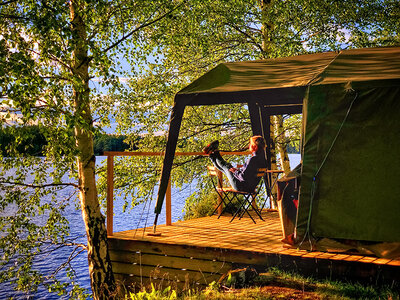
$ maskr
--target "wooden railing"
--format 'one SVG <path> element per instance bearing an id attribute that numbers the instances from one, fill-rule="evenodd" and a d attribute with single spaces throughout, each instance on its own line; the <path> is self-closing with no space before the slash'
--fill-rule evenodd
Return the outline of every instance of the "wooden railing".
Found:
<path id="1" fill-rule="evenodd" d="M 127 152 L 109 151 L 105 151 L 104 154 L 107 158 L 107 205 L 106 220 L 107 232 L 108 236 L 113 236 L 113 211 L 114 189 L 114 156 L 164 156 L 164 152 Z M 166 225 L 171 225 L 171 181 L 169 180 L 165 198 L 166 216 Z M 203 156 L 206 155 L 202 152 L 176 152 L 174 156 Z M 221 155 L 248 155 L 251 153 L 249 151 L 235 152 L 222 152 L 221 150 Z"/>

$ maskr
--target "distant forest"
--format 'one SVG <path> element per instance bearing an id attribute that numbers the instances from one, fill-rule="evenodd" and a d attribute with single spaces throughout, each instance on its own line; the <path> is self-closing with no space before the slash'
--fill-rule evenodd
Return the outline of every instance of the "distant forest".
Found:
<path id="1" fill-rule="evenodd" d="M 47 143 L 45 136 L 37 126 L 26 126 L 24 127 L 4 127 L 0 129 L 0 150 L 2 155 L 6 155 L 7 151 L 7 145 L 15 142 L 15 130 L 18 130 L 18 136 L 24 136 L 17 148 L 19 153 L 27 154 L 37 156 L 43 156 L 43 150 Z M 129 145 L 124 142 L 126 135 L 96 134 L 94 140 L 94 149 L 95 155 L 103 155 L 104 151 L 124 151 L 129 149 Z"/>
<path id="2" fill-rule="evenodd" d="M 15 142 L 15 131 L 18 130 L 17 135 L 25 137 L 21 141 L 17 148 L 19 153 L 37 156 L 43 156 L 43 150 L 47 143 L 45 136 L 37 126 L 27 126 L 23 127 L 4 127 L 0 129 L 0 152 L 3 156 L 7 156 L 7 146 L 11 143 Z M 96 134 L 94 140 L 94 152 L 96 156 L 103 155 L 104 151 L 124 151 L 129 149 L 129 145 L 124 142 L 126 135 L 100 134 Z M 299 153 L 299 149 L 298 145 L 290 143 L 287 147 L 288 149 L 288 153 Z M 133 147 L 133 151 L 138 148 Z"/>
<path id="3" fill-rule="evenodd" d="M 289 143 L 287 146 L 287 150 L 289 154 L 299 154 L 300 152 L 299 145 L 297 145 L 294 143 Z"/>
<path id="4" fill-rule="evenodd" d="M 126 137 L 125 135 L 121 135 L 101 134 L 97 134 L 99 135 L 95 135 L 94 142 L 94 151 L 95 155 L 103 155 L 104 151 L 124 151 L 129 149 L 129 145 L 123 141 L 127 138 Z"/>

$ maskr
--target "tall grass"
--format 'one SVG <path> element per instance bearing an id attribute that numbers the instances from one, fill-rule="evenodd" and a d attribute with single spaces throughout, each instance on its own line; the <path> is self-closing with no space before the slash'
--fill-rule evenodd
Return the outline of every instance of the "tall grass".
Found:
<path id="1" fill-rule="evenodd" d="M 196 290 L 186 290 L 182 292 L 177 292 L 169 287 L 163 290 L 156 290 L 153 284 L 149 290 L 144 289 L 137 293 L 131 293 L 126 296 L 127 300 L 179 299 L 186 300 L 219 299 L 227 300 L 234 299 L 335 299 L 367 299 L 394 300 L 399 299 L 398 286 L 393 284 L 392 286 L 384 285 L 364 285 L 360 283 L 355 283 L 325 280 L 317 280 L 294 273 L 284 272 L 278 269 L 273 268 L 264 273 L 260 274 L 251 285 L 240 289 L 236 289 L 232 287 L 220 285 L 215 282 L 211 283 L 206 289 L 200 291 Z M 272 293 L 270 289 L 265 289 L 265 287 L 275 287 L 278 292 L 282 290 L 281 294 Z M 292 297 L 296 291 L 299 297 L 295 298 Z"/>

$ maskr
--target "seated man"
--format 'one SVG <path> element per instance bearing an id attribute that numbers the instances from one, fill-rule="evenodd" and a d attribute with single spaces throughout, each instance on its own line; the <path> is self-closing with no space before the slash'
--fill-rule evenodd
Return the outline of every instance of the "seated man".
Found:
<path id="1" fill-rule="evenodd" d="M 260 179 L 257 175 L 258 168 L 266 168 L 267 166 L 265 155 L 266 142 L 262 136 L 254 136 L 250 138 L 249 150 L 252 152 L 252 156 L 241 168 L 237 169 L 223 159 L 218 150 L 219 141 L 215 141 L 211 143 L 203 149 L 204 154 L 208 154 L 214 166 L 226 175 L 232 187 L 236 190 L 244 192 L 254 192 L 254 191 L 258 184 Z"/>

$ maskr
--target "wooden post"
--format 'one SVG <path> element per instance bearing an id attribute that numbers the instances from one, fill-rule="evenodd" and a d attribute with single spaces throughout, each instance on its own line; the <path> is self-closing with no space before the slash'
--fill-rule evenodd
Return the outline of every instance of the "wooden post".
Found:
<path id="1" fill-rule="evenodd" d="M 218 188 L 222 188 L 223 186 L 222 181 L 223 183 L 223 175 L 221 171 L 217 169 L 216 168 L 218 179 Z M 222 197 L 218 192 L 218 204 L 217 202 L 218 208 L 218 215 L 222 214 L 223 207 L 222 206 Z"/>
<path id="2" fill-rule="evenodd" d="M 107 230 L 107 235 L 112 237 L 113 233 L 113 194 L 114 184 L 113 180 L 114 170 L 114 156 L 112 155 L 107 155 L 107 212 L 106 216 Z"/>
<path id="3" fill-rule="evenodd" d="M 169 226 L 172 224 L 171 221 L 171 178 L 169 178 L 168 184 L 166 192 L 166 225 Z"/>

